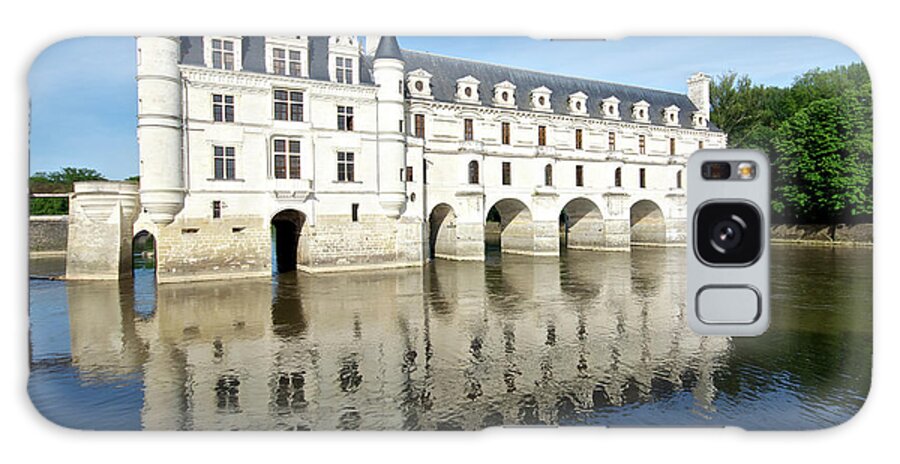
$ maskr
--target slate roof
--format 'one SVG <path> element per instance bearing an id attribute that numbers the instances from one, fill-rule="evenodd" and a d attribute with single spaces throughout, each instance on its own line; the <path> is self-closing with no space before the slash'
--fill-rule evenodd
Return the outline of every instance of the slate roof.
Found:
<path id="1" fill-rule="evenodd" d="M 403 56 L 396 37 L 392 36 L 384 36 L 379 40 L 379 44 L 374 55 L 374 59 L 387 58 L 403 60 Z"/>
<path id="2" fill-rule="evenodd" d="M 580 91 L 588 95 L 587 106 L 589 116 L 597 118 L 602 118 L 600 103 L 603 99 L 614 96 L 620 100 L 619 108 L 621 121 L 632 121 L 631 109 L 633 104 L 643 100 L 650 104 L 651 124 L 664 125 L 662 109 L 674 104 L 680 108 L 679 118 L 681 127 L 692 127 L 692 113 L 698 109 L 685 94 L 618 84 L 595 80 L 572 77 L 499 65 L 408 50 L 402 50 L 406 73 L 422 68 L 431 74 L 432 96 L 438 101 L 455 102 L 457 79 L 470 75 L 480 81 L 479 94 L 482 105 L 492 106 L 493 90 L 495 84 L 508 80 L 516 86 L 515 98 L 518 109 L 530 109 L 530 91 L 544 85 L 552 91 L 550 101 L 554 114 L 568 114 L 568 96 Z"/>
<path id="3" fill-rule="evenodd" d="M 374 56 L 360 54 L 360 83 L 373 84 L 371 75 L 373 60 L 377 58 L 390 58 L 404 60 L 406 73 L 422 68 L 431 74 L 432 94 L 436 101 L 455 102 L 457 79 L 470 75 L 479 80 L 479 95 L 483 106 L 492 106 L 493 85 L 507 80 L 516 86 L 515 98 L 517 109 L 530 110 L 530 91 L 544 85 L 552 91 L 550 102 L 554 114 L 568 114 L 568 96 L 579 91 L 588 96 L 587 105 L 589 117 L 602 118 L 600 104 L 603 99 L 614 96 L 620 100 L 619 108 L 621 121 L 632 122 L 632 104 L 643 100 L 649 103 L 651 124 L 664 125 L 662 109 L 674 104 L 680 108 L 679 125 L 688 128 L 692 127 L 692 113 L 698 109 L 685 94 L 567 76 L 409 50 L 401 50 L 395 36 L 383 36 Z M 328 36 L 309 36 L 308 41 L 310 79 L 329 80 L 328 59 Z M 260 36 L 246 37 L 242 41 L 243 71 L 265 73 L 265 38 Z M 198 36 L 181 37 L 181 63 L 203 66 L 203 38 Z M 710 122 L 710 131 L 719 131 Z"/>

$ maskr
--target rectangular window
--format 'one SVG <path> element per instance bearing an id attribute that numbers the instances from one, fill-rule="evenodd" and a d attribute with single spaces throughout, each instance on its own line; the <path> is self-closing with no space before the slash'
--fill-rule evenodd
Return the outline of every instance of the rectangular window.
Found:
<path id="1" fill-rule="evenodd" d="M 300 156 L 301 146 L 301 142 L 298 140 L 274 139 L 273 143 L 274 177 L 280 179 L 290 178 L 295 179 L 301 178 L 301 161 Z"/>
<path id="2" fill-rule="evenodd" d="M 272 68 L 274 74 L 279 75 L 285 75 L 287 67 L 286 66 L 286 50 L 282 48 L 273 48 L 273 64 Z"/>
<path id="3" fill-rule="evenodd" d="M 545 146 L 546 144 L 546 126 L 538 126 L 538 145 L 541 146 Z"/>
<path id="4" fill-rule="evenodd" d="M 506 122 L 501 122 L 501 143 L 505 145 L 510 145 L 510 123 Z"/>
<path id="5" fill-rule="evenodd" d="M 234 70 L 234 42 L 230 40 L 214 39 L 212 41 L 212 60 L 213 68 L 217 69 Z"/>
<path id="6" fill-rule="evenodd" d="M 575 149 L 580 151 L 583 147 L 583 140 L 582 129 L 576 129 L 575 132 Z"/>
<path id="7" fill-rule="evenodd" d="M 337 57 L 336 56 L 335 77 L 336 82 L 351 84 L 353 83 L 353 61 L 351 58 Z"/>
<path id="8" fill-rule="evenodd" d="M 644 168 L 640 168 L 639 173 L 639 184 L 640 188 L 646 188 L 646 169 Z"/>
<path id="9" fill-rule="evenodd" d="M 337 108 L 338 122 L 338 130 L 347 131 L 353 131 L 353 108 L 348 106 L 338 106 Z"/>
<path id="10" fill-rule="evenodd" d="M 398 130 L 401 134 L 404 132 L 404 126 L 403 121 L 401 118 L 399 121 Z"/>
<path id="11" fill-rule="evenodd" d="M 582 165 L 576 165 L 576 186 L 579 187 L 584 187 L 583 167 Z"/>
<path id="12" fill-rule="evenodd" d="M 616 133 L 614 132 L 609 132 L 608 137 L 608 143 L 609 151 L 615 151 L 616 149 Z"/>
<path id="13" fill-rule="evenodd" d="M 359 220 L 359 204 L 354 202 L 351 206 L 351 216 L 352 222 L 358 222 Z"/>
<path id="14" fill-rule="evenodd" d="M 644 135 L 640 135 L 639 138 L 639 154 L 646 154 L 646 140 Z"/>
<path id="15" fill-rule="evenodd" d="M 502 185 L 511 185 L 511 162 L 502 162 Z"/>
<path id="16" fill-rule="evenodd" d="M 212 217 L 215 219 L 221 218 L 221 201 L 212 201 Z"/>
<path id="17" fill-rule="evenodd" d="M 414 116 L 415 132 L 415 136 L 419 138 L 425 138 L 425 116 L 422 114 L 417 114 Z"/>
<path id="18" fill-rule="evenodd" d="M 277 120 L 298 122 L 303 121 L 303 92 L 280 89 L 275 89 L 273 93 L 274 101 L 274 119 Z"/>
<path id="19" fill-rule="evenodd" d="M 353 182 L 355 178 L 354 173 L 354 153 L 350 152 L 337 152 L 337 179 L 341 182 Z"/>
<path id="20" fill-rule="evenodd" d="M 464 119 L 464 140 L 468 141 L 472 141 L 474 139 L 473 126 L 473 119 Z"/>
<path id="21" fill-rule="evenodd" d="M 698 143 L 698 149 L 704 149 L 704 141 L 702 140 L 701 139 Z"/>
<path id="22" fill-rule="evenodd" d="M 407 166 L 406 169 L 405 176 L 405 180 L 408 182 L 412 182 L 414 181 L 413 176 L 413 167 L 411 166 Z"/>
<path id="23" fill-rule="evenodd" d="M 234 97 L 231 95 L 213 94 L 213 120 L 216 122 L 234 122 Z"/>
<path id="24" fill-rule="evenodd" d="M 669 142 L 670 148 L 670 155 L 675 155 L 676 153 L 676 139 L 674 138 L 670 138 L 670 144 Z"/>
<path id="25" fill-rule="evenodd" d="M 235 147 L 214 146 L 214 178 L 218 180 L 231 180 L 235 179 Z"/>

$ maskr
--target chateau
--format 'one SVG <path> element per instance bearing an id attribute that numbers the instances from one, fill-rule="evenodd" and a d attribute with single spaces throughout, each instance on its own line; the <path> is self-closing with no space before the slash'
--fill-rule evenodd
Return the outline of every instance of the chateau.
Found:
<path id="1" fill-rule="evenodd" d="M 156 239 L 157 281 L 168 282 L 270 275 L 287 269 L 319 272 L 419 266 L 431 259 L 484 260 L 485 247 L 498 243 L 503 253 L 556 256 L 562 247 L 596 250 L 628 250 L 633 244 L 665 246 L 684 242 L 686 220 L 683 172 L 687 156 L 699 148 L 726 148 L 726 135 L 709 124 L 709 78 L 700 72 L 688 78 L 686 94 L 682 94 L 538 72 L 401 49 L 394 37 L 313 37 L 214 36 L 210 37 L 139 37 L 137 41 L 138 131 L 141 187 L 122 183 L 80 183 L 71 199 L 67 272 L 69 278 L 117 278 L 131 273 L 131 240 L 150 234 Z"/>

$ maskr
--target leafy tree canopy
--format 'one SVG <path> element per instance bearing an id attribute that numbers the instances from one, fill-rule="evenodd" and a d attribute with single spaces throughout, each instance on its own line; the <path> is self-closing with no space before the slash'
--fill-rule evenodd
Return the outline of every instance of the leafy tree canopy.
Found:
<path id="1" fill-rule="evenodd" d="M 776 220 L 794 223 L 823 223 L 830 224 L 870 221 L 872 212 L 872 117 L 871 84 L 867 71 L 861 62 L 824 71 L 816 69 L 799 76 L 789 88 L 780 88 L 753 84 L 750 77 L 729 73 L 715 79 L 711 88 L 712 121 L 729 135 L 729 147 L 757 149 L 769 155 L 773 168 L 773 208 Z"/>

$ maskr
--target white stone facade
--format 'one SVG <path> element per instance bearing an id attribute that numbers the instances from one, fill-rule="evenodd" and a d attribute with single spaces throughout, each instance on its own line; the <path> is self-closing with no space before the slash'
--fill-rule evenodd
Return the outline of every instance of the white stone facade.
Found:
<path id="1" fill-rule="evenodd" d="M 139 140 L 141 161 L 141 213 L 134 222 L 133 233 L 147 231 L 156 237 L 159 282 L 214 279 L 272 274 L 272 266 L 296 267 L 310 272 L 421 265 L 432 258 L 484 260 L 485 244 L 499 239 L 503 252 L 537 255 L 558 255 L 560 247 L 627 250 L 634 243 L 663 245 L 683 243 L 685 230 L 684 187 L 681 173 L 688 155 L 699 148 L 725 148 L 727 135 L 708 126 L 708 78 L 701 74 L 691 77 L 687 96 L 614 84 L 608 95 L 598 93 L 596 81 L 565 81 L 565 89 L 555 76 L 512 69 L 503 80 L 479 73 L 486 67 L 505 76 L 505 68 L 400 50 L 392 36 L 362 46 L 355 37 L 195 37 L 138 39 Z M 442 74 L 441 59 L 472 68 L 453 75 Z"/>

